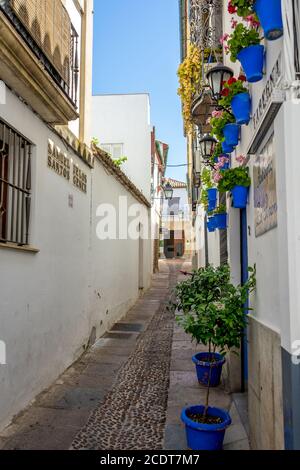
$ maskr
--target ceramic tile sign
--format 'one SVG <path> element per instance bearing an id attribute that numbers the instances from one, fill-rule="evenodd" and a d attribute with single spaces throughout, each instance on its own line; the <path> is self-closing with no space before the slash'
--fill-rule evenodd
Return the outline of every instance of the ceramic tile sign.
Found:
<path id="1" fill-rule="evenodd" d="M 273 135 L 266 145 L 262 149 L 256 157 L 253 168 L 254 203 L 255 234 L 257 238 L 276 227 L 277 227 L 277 204 L 276 181 L 276 172 L 273 145 Z"/>

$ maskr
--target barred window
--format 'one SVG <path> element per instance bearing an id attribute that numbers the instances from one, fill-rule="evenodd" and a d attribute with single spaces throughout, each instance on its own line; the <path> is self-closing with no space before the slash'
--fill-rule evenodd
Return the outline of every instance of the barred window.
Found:
<path id="1" fill-rule="evenodd" d="M 21 246 L 29 244 L 29 232 L 31 197 L 31 167 L 32 143 L 0 119 L 0 243 L 12 243 Z"/>

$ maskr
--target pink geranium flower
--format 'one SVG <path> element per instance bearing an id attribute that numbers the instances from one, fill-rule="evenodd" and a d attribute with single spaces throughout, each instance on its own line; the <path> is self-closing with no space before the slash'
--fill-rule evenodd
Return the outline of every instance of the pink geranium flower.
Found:
<path id="1" fill-rule="evenodd" d="M 242 155 L 240 155 L 236 157 L 236 161 L 241 164 L 241 165 L 245 163 L 246 159 L 246 157 Z"/>
<path id="2" fill-rule="evenodd" d="M 229 34 L 227 33 L 226 33 L 222 35 L 220 39 L 220 43 L 223 45 L 228 39 L 229 38 Z"/>
<path id="3" fill-rule="evenodd" d="M 220 171 L 216 170 L 218 171 L 214 171 L 213 174 L 213 180 L 215 183 L 219 183 L 219 182 L 222 178 L 222 173 L 221 175 Z"/>

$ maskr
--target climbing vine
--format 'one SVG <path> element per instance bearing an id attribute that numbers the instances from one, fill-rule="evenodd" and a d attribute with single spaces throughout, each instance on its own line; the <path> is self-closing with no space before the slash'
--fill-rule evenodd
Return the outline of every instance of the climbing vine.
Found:
<path id="1" fill-rule="evenodd" d="M 199 85 L 201 82 L 201 73 L 202 69 L 201 62 L 201 53 L 198 47 L 194 44 L 189 44 L 188 50 L 186 58 L 180 65 L 178 70 L 179 84 L 178 95 L 181 97 L 183 109 L 183 116 L 186 133 L 190 133 L 192 130 L 192 117 L 191 113 L 192 103 L 195 94 L 198 90 Z"/>

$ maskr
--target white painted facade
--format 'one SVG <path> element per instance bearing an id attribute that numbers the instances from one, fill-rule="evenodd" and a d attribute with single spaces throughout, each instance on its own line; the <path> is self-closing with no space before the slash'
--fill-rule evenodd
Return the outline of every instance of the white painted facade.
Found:
<path id="1" fill-rule="evenodd" d="M 92 111 L 92 137 L 98 139 L 100 146 L 106 147 L 107 145 L 120 144 L 122 156 L 126 156 L 128 160 L 122 164 L 122 169 L 130 179 L 146 197 L 150 202 L 151 188 L 151 134 L 152 128 L 150 125 L 150 102 L 148 94 L 130 94 L 126 95 L 101 95 L 93 96 Z"/>
<path id="2" fill-rule="evenodd" d="M 101 163 L 96 160 L 93 171 L 70 149 L 65 146 L 59 137 L 55 134 L 14 95 L 7 89 L 7 105 L 0 105 L 0 116 L 34 143 L 32 167 L 32 204 L 30 230 L 30 245 L 40 250 L 39 253 L 27 252 L 0 247 L 0 340 L 6 344 L 7 364 L 0 366 L 1 397 L 0 402 L 0 428 L 6 424 L 40 392 L 47 387 L 84 352 L 91 338 L 98 338 L 118 320 L 135 302 L 140 294 L 139 286 L 145 289 L 150 285 L 151 258 L 150 240 L 144 240 L 143 259 L 140 258 L 140 240 L 99 240 L 96 235 L 96 227 L 100 219 L 95 214 L 100 203 L 112 203 L 118 211 L 119 196 L 125 196 L 130 204 L 139 204 L 123 185 L 105 171 Z M 47 147 L 49 138 L 66 152 L 68 156 L 87 174 L 87 195 L 47 167 Z M 140 283 L 139 273 L 141 262 L 143 272 L 142 287 Z M 144 208 L 146 213 L 145 227 L 148 222 L 150 209 Z M 70 194 L 73 200 L 73 209 L 68 204 Z"/>
<path id="3" fill-rule="evenodd" d="M 29 245 L 20 249 L 0 243 L 0 428 L 4 427 L 42 391 L 52 384 L 64 370 L 80 357 L 89 344 L 101 336 L 117 321 L 123 316 L 149 286 L 151 279 L 151 239 L 130 239 L 100 240 L 97 236 L 97 229 L 100 219 L 99 204 L 110 204 L 115 211 L 117 228 L 119 217 L 127 217 L 119 203 L 121 196 L 129 207 L 134 206 L 141 214 L 141 226 L 146 229 L 150 222 L 150 207 L 141 203 L 125 185 L 96 158 L 92 169 L 60 136 L 53 128 L 42 121 L 35 112 L 6 87 L 6 104 L 0 104 L 0 118 L 32 143 L 31 210 L 29 233 Z M 83 60 L 86 81 L 80 82 L 81 98 L 80 121 L 70 122 L 70 129 L 86 143 L 90 143 L 92 133 L 88 124 L 89 104 L 91 100 L 91 51 L 92 31 L 88 30 L 82 42 L 90 55 Z M 150 165 L 151 161 L 150 134 L 146 137 L 149 121 L 148 97 L 143 97 L 139 105 L 143 110 L 143 144 L 137 149 L 142 155 L 135 171 L 136 182 L 141 179 L 141 187 L 150 201 Z M 71 164 L 71 177 L 69 181 L 48 167 L 48 139 L 65 153 Z M 72 176 L 73 165 L 84 173 L 87 179 L 87 193 L 74 186 Z M 66 0 L 65 4 L 74 23 L 80 26 L 80 11 L 75 7 L 76 1 Z M 86 27 L 92 28 L 92 0 L 80 1 L 81 6 L 90 8 Z"/>
<path id="4" fill-rule="evenodd" d="M 248 265 L 252 266 L 256 265 L 257 277 L 257 286 L 256 293 L 251 299 L 248 352 L 249 356 L 249 409 L 251 442 L 253 448 L 266 449 L 299 448 L 299 427 L 297 423 L 298 410 L 289 395 L 289 387 L 293 389 L 293 393 L 298 394 L 299 388 L 293 375 L 298 373 L 292 367 L 292 355 L 295 351 L 295 343 L 300 339 L 300 277 L 299 273 L 300 253 L 300 220 L 298 207 L 299 177 L 300 168 L 299 157 L 299 132 L 300 110 L 298 95 L 299 82 L 295 82 L 296 72 L 294 65 L 294 36 L 288 34 L 292 24 L 292 10 L 290 1 L 283 1 L 284 37 L 275 41 L 264 41 L 266 56 L 264 76 L 262 81 L 249 85 L 252 102 L 252 118 L 248 126 L 242 126 L 240 144 L 232 154 L 232 166 L 238 165 L 234 158 L 242 154 L 249 157 L 250 174 L 252 181 L 247 209 Z M 260 235 L 256 234 L 254 195 L 254 167 L 256 159 L 260 159 L 265 146 L 268 142 L 275 166 L 277 203 L 277 226 Z M 228 226 L 228 252 L 233 282 L 241 283 L 241 238 L 240 211 L 232 207 L 231 197 L 227 194 Z M 203 211 L 199 208 L 196 226 L 198 266 L 205 266 L 205 231 Z M 220 237 L 218 231 L 208 234 L 208 254 L 209 264 L 220 265 Z M 263 128 L 263 137 L 254 154 L 251 149 L 265 118 L 270 121 Z M 223 62 L 233 69 L 236 77 L 240 74 L 240 63 L 233 64 L 226 55 Z M 224 32 L 231 32 L 230 16 L 224 8 Z M 266 98 L 263 90 L 273 85 L 272 95 Z M 277 114 L 272 115 L 276 103 L 280 103 Z M 276 63 L 281 73 L 273 73 Z M 285 383 L 282 377 L 285 373 L 290 383 Z M 260 116 L 255 125 L 253 116 Z M 271 83 L 272 72 L 276 83 Z M 261 100 L 265 96 L 263 105 Z M 296 20 L 299 25 L 299 16 Z"/>

